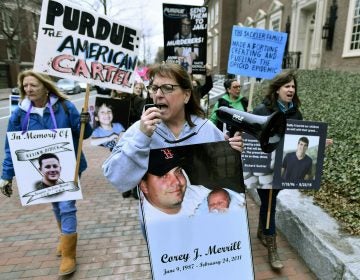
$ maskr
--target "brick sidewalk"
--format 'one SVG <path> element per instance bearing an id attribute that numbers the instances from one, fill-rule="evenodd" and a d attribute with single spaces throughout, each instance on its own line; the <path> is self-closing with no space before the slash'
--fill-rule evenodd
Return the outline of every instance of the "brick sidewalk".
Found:
<path id="1" fill-rule="evenodd" d="M 61 278 L 57 276 L 60 259 L 54 255 L 59 235 L 50 204 L 43 204 L 26 207 L 22 207 L 15 186 L 12 198 L 8 199 L 1 194 L 0 199 L 0 280 L 12 279 L 74 279 L 129 280 L 138 279 L 144 280 L 151 279 L 151 275 L 146 243 L 141 234 L 138 221 L 138 202 L 132 198 L 124 199 L 116 189 L 110 186 L 102 174 L 101 165 L 109 153 L 106 149 L 99 147 L 91 147 L 86 140 L 83 147 L 88 160 L 89 168 L 83 173 L 81 182 L 84 199 L 77 202 L 78 210 L 78 227 L 79 237 L 77 249 L 77 271 L 71 276 Z M 252 199 L 248 198 L 248 211 L 256 279 L 279 279 L 303 280 L 316 278 L 279 233 L 278 240 L 278 248 L 280 257 L 284 262 L 285 267 L 279 274 L 272 271 L 267 261 L 267 250 L 256 238 L 258 207 Z"/>

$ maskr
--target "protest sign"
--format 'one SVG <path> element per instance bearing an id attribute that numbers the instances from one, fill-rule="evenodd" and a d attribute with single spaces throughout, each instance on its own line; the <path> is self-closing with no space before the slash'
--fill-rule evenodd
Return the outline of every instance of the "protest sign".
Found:
<path id="1" fill-rule="evenodd" d="M 134 73 L 138 59 L 140 32 L 109 17 L 85 9 L 71 2 L 61 1 L 44 0 L 42 6 L 37 43 L 34 65 L 35 71 L 43 72 L 55 76 L 89 83 L 103 87 L 117 89 L 127 92 L 132 92 L 131 88 L 134 80 Z"/>
<path id="2" fill-rule="evenodd" d="M 260 145 L 256 139 L 249 135 L 244 135 L 244 151 L 242 155 L 244 175 L 244 182 L 247 188 L 280 189 L 319 189 L 320 187 L 322 169 L 323 169 L 324 154 L 326 138 L 327 124 L 320 122 L 294 120 L 288 119 L 285 135 L 275 151 L 268 154 L 261 151 Z"/>
<path id="3" fill-rule="evenodd" d="M 272 31 L 268 30 L 244 27 L 237 26 L 233 26 L 231 42 L 228 63 L 228 72 L 234 74 L 260 78 L 271 79 L 282 70 L 282 61 L 287 38 L 287 33 Z"/>
<path id="4" fill-rule="evenodd" d="M 93 120 L 94 118 L 93 126 L 93 130 L 91 138 L 91 144 L 103 146 L 111 149 L 115 146 L 122 134 L 129 126 L 131 103 L 131 95 L 127 93 L 124 93 L 125 98 L 118 98 L 96 97 L 95 102 Z"/>
<path id="5" fill-rule="evenodd" d="M 28 131 L 24 133 L 20 131 L 7 133 L 12 158 L 21 202 L 23 206 L 52 202 L 82 199 L 82 194 L 79 182 L 74 182 L 74 171 L 76 163 L 73 143 L 71 129 L 65 129 Z"/>
<path id="6" fill-rule="evenodd" d="M 288 120 L 286 132 L 283 142 L 280 149 L 276 154 L 275 161 L 275 166 L 281 166 L 281 168 L 274 169 L 274 186 L 279 186 L 280 188 L 309 189 L 319 189 L 323 165 L 325 148 L 327 126 L 325 123 L 317 122 L 308 122 L 292 120 L 290 123 Z"/>
<path id="7" fill-rule="evenodd" d="M 207 7 L 170 4 L 163 4 L 164 48 L 164 60 L 167 62 L 177 63 L 182 65 L 189 73 L 196 74 L 205 74 L 206 72 L 205 66 L 206 62 L 207 34 Z"/>
<path id="8" fill-rule="evenodd" d="M 141 207 L 146 234 L 153 277 L 154 280 L 165 279 L 226 279 L 230 280 L 241 279 L 254 279 L 245 194 L 243 185 L 240 153 L 231 148 L 227 141 L 150 150 L 148 172 L 139 185 L 141 191 L 140 195 Z"/>

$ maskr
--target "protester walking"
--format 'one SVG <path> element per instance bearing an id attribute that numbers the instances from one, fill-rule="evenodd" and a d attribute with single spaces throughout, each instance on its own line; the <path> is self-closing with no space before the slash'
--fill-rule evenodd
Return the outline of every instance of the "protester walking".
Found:
<path id="1" fill-rule="evenodd" d="M 20 101 L 19 105 L 12 114 L 9 120 L 7 131 L 26 131 L 63 128 L 71 128 L 74 146 L 76 153 L 79 145 L 80 129 L 81 123 L 86 123 L 85 128 L 84 139 L 91 136 L 92 130 L 89 123 L 90 117 L 88 113 L 84 113 L 80 114 L 73 103 L 67 99 L 69 98 L 60 92 L 52 81 L 47 75 L 35 72 L 32 70 L 25 70 L 18 75 L 18 85 L 20 93 Z M 77 233 L 76 200 L 70 201 L 61 201 L 52 203 L 53 211 L 55 215 L 56 221 L 61 231 L 60 242 L 57 249 L 62 258 L 59 270 L 59 275 L 66 275 L 72 273 L 76 270 L 76 259 Z M 0 183 L 1 192 L 10 198 L 12 192 L 11 184 L 15 173 L 9 146 L 8 138 L 6 138 L 5 145 L 5 155 Z M 86 169 L 87 165 L 85 157 L 81 154 L 79 170 L 79 175 Z"/>
<path id="2" fill-rule="evenodd" d="M 148 109 L 143 112 L 141 119 L 133 124 L 123 135 L 115 147 L 107 160 L 103 163 L 103 170 L 104 174 L 108 179 L 119 191 L 124 192 L 129 190 L 138 185 L 146 172 L 148 167 L 150 149 L 153 149 L 172 146 L 195 144 L 225 140 L 225 136 L 222 132 L 218 130 L 214 124 L 206 119 L 204 112 L 195 98 L 191 77 L 184 68 L 177 64 L 164 63 L 154 65 L 149 68 L 148 73 L 150 80 L 150 84 L 148 90 L 156 106 Z M 228 139 L 231 146 L 239 152 L 243 151 L 243 142 L 239 132 L 236 132 L 234 136 Z"/>
<path id="3" fill-rule="evenodd" d="M 266 116 L 279 111 L 285 114 L 287 120 L 288 119 L 303 120 L 302 114 L 299 109 L 301 103 L 297 93 L 297 83 L 295 73 L 294 71 L 285 71 L 280 74 L 270 81 L 265 97 L 262 103 L 253 110 L 253 114 Z M 271 206 L 270 213 L 269 228 L 266 228 L 267 214 L 269 204 L 270 190 L 268 189 L 257 189 L 261 202 L 259 216 L 259 222 L 257 236 L 268 249 L 268 256 L 272 269 L 282 269 L 283 265 L 280 259 L 277 251 L 275 214 L 276 210 L 276 199 L 280 189 L 272 189 Z"/>

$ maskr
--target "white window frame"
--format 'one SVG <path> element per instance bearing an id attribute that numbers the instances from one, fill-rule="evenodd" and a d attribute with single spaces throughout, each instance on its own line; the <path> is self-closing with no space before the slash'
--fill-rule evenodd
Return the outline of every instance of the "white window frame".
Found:
<path id="1" fill-rule="evenodd" d="M 245 20 L 244 25 L 247 27 L 254 27 L 254 21 L 251 17 L 247 17 Z"/>
<path id="2" fill-rule="evenodd" d="M 13 32 L 14 28 L 14 26 L 11 26 L 11 21 L 9 15 L 9 14 L 4 11 L 1 11 L 2 15 L 1 15 L 3 19 L 3 27 L 6 31 L 10 33 L 11 32 Z"/>
<path id="3" fill-rule="evenodd" d="M 211 53 L 213 53 L 212 58 L 212 66 L 215 67 L 218 65 L 218 47 L 219 35 L 217 34 L 215 34 L 213 38 L 213 49 L 212 47 L 213 52 Z"/>
<path id="4" fill-rule="evenodd" d="M 213 54 L 212 47 L 212 41 L 211 39 L 213 38 L 207 40 L 207 58 L 206 63 L 212 65 L 213 65 L 212 60 L 212 52 Z"/>
<path id="5" fill-rule="evenodd" d="M 254 27 L 262 29 L 266 29 L 266 23 L 265 19 L 263 19 L 261 20 L 257 22 L 256 21 L 256 26 Z"/>
<path id="6" fill-rule="evenodd" d="M 212 5 L 210 8 L 210 13 L 209 11 L 210 20 L 209 18 L 210 24 L 211 29 L 213 26 L 214 28 L 215 21 L 215 17 L 214 13 L 215 14 L 214 10 L 214 6 Z"/>
<path id="7" fill-rule="evenodd" d="M 216 1 L 214 5 L 215 7 L 214 6 L 214 10 L 215 16 L 214 14 L 215 18 L 215 24 L 218 24 L 219 20 L 219 1 Z"/>
<path id="8" fill-rule="evenodd" d="M 266 29 L 266 13 L 261 9 L 259 9 L 256 14 L 255 17 L 255 21 L 254 19 L 255 23 L 254 25 L 257 29 L 258 28 Z"/>
<path id="9" fill-rule="evenodd" d="M 279 31 L 279 32 L 281 31 L 282 21 L 281 23 L 282 17 L 282 10 L 281 10 L 277 11 L 277 12 L 270 15 L 269 24 L 269 30 Z M 279 20 L 279 28 L 280 29 L 276 30 L 272 27 L 274 27 L 273 23 L 277 20 Z"/>
<path id="10" fill-rule="evenodd" d="M 351 38 L 353 34 L 353 31 L 352 33 L 354 19 L 355 5 L 357 0 L 349 0 L 349 5 L 345 35 L 344 44 L 342 58 L 349 57 L 356 57 L 360 56 L 360 46 L 358 49 L 354 50 L 350 50 Z M 360 20 L 360 16 L 359 15 L 358 20 Z M 360 40 L 359 43 L 360 45 Z"/>

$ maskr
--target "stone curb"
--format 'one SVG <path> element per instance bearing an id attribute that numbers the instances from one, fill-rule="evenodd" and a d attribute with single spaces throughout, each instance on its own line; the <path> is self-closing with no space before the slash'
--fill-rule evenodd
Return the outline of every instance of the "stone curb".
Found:
<path id="1" fill-rule="evenodd" d="M 277 203 L 276 223 L 277 227 L 286 238 L 291 246 L 295 249 L 315 275 L 321 280 L 360 280 L 360 238 L 347 235 L 341 232 L 338 223 L 319 207 L 314 205 L 312 197 L 305 196 L 297 190 L 284 190 L 279 193 Z M 248 192 L 253 198 L 256 203 L 261 204 L 256 189 L 248 189 Z"/>

